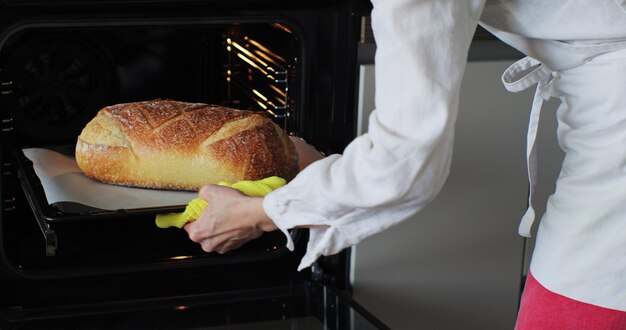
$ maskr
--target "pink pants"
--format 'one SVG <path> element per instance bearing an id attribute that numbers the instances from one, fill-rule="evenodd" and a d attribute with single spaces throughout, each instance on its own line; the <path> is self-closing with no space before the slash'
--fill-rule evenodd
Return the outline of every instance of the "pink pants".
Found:
<path id="1" fill-rule="evenodd" d="M 522 297 L 521 305 L 516 326 L 516 330 L 525 330 L 530 329 L 534 330 L 577 329 L 583 329 L 622 330 L 626 329 L 626 312 L 597 306 L 574 300 L 550 291 L 544 287 L 529 273 Z"/>

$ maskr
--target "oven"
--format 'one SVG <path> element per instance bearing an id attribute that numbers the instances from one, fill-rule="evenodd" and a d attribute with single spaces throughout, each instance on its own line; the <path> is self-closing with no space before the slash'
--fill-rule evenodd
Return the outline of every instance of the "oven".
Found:
<path id="1" fill-rule="evenodd" d="M 356 61 L 361 18 L 370 10 L 369 4 L 355 0 L 269 0 L 265 1 L 159 0 L 104 1 L 100 0 L 1 0 L 0 5 L 0 81 L 1 161 L 0 192 L 2 204 L 0 223 L 0 329 L 133 328 L 148 326 L 161 329 L 190 328 L 304 328 L 357 329 L 386 327 L 350 298 L 348 251 L 320 259 L 313 267 L 299 272 L 295 270 L 306 248 L 307 230 L 290 231 L 297 248 L 292 252 L 286 249 L 282 232 L 268 233 L 225 255 L 205 253 L 178 228 L 158 229 L 153 222 L 156 214 L 182 211 L 185 205 L 164 205 L 136 208 L 99 208 L 70 200 L 51 201 L 37 166 L 26 150 L 47 150 L 71 159 L 77 135 L 98 110 L 107 105 L 161 98 L 223 105 L 235 108 L 264 111 L 288 132 L 302 137 L 326 154 L 338 152 L 355 136 Z"/>

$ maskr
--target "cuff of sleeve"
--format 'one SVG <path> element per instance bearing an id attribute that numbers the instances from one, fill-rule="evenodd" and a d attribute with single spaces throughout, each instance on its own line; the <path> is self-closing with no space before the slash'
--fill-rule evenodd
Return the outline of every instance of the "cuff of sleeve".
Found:
<path id="1" fill-rule="evenodd" d="M 287 236 L 287 246 L 290 250 L 294 250 L 294 244 L 288 230 L 299 226 L 306 226 L 309 230 L 309 239 L 306 252 L 297 270 L 301 270 L 308 267 L 316 261 L 320 256 L 333 254 L 339 252 L 344 244 L 341 242 L 339 230 L 319 215 L 303 212 L 300 207 L 294 209 L 290 206 L 294 205 L 311 207 L 310 203 L 305 202 L 294 196 L 301 187 L 287 185 L 270 193 L 264 198 L 263 205 L 264 210 L 277 227 Z"/>
<path id="2" fill-rule="evenodd" d="M 266 195 L 263 202 L 263 207 L 266 214 L 270 217 L 277 227 L 285 236 L 287 241 L 286 246 L 290 251 L 294 251 L 294 243 L 290 233 L 288 230 L 292 228 L 284 224 L 279 220 L 283 217 L 279 216 L 284 213 L 286 208 L 286 205 L 277 201 L 271 197 L 277 193 L 277 190 Z"/>
<path id="3" fill-rule="evenodd" d="M 293 218 L 301 218 L 296 215 L 287 215 L 289 203 L 290 199 L 286 197 L 286 189 L 279 189 L 267 195 L 264 199 L 263 206 L 266 213 L 280 230 L 284 233 L 287 239 L 287 243 L 286 247 L 292 251 L 294 250 L 294 242 L 288 230 L 297 226 L 298 224 L 293 222 Z M 334 228 L 326 225 L 318 226 L 313 225 L 309 229 L 309 240 L 307 244 L 307 250 L 298 267 L 298 271 L 306 268 L 312 265 L 320 256 L 324 254 L 325 247 L 331 239 Z"/>
<path id="4" fill-rule="evenodd" d="M 307 245 L 307 252 L 303 257 L 298 267 L 298 272 L 306 268 L 311 266 L 318 258 L 325 254 L 325 248 L 329 243 L 334 232 L 334 228 L 325 226 L 323 227 L 316 227 L 310 228 L 309 233 L 309 241 Z"/>

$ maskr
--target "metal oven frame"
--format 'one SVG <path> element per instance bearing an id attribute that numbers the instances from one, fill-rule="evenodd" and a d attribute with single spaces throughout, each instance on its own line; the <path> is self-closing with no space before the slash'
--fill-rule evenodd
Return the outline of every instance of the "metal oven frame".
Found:
<path id="1" fill-rule="evenodd" d="M 271 23 L 286 25 L 297 38 L 299 57 L 290 74 L 278 72 L 274 81 L 285 86 L 284 100 L 269 110 L 287 130 L 304 138 L 326 154 L 340 152 L 356 134 L 356 103 L 357 52 L 361 18 L 369 9 L 369 4 L 358 0 L 317 1 L 313 0 L 227 1 L 151 1 L 147 0 L 109 1 L 94 0 L 72 1 L 0 0 L 0 121 L 2 126 L 0 155 L 3 171 L 0 181 L 2 206 L 0 218 L 0 318 L 4 321 L 34 320 L 88 311 L 93 314 L 104 307 L 123 310 L 134 302 L 163 303 L 183 297 L 194 297 L 210 303 L 246 296 L 250 299 L 271 296 L 270 292 L 311 292 L 311 283 L 332 285 L 334 295 L 349 299 L 349 251 L 322 258 L 310 269 L 298 272 L 296 267 L 305 248 L 307 232 L 299 229 L 292 232 L 297 243 L 296 252 L 288 252 L 281 244 L 283 237 L 272 232 L 241 250 L 225 255 L 203 254 L 188 242 L 182 233 L 158 232 L 151 228 L 150 217 L 163 210 L 132 212 L 118 210 L 111 212 L 87 211 L 69 216 L 41 202 L 41 191 L 27 161 L 21 157 L 21 148 L 32 146 L 55 147 L 60 141 L 33 138 L 24 133 L 24 116 L 15 113 L 13 106 L 21 78 L 7 75 L 5 48 L 9 40 L 23 31 L 54 29 L 58 30 L 121 29 L 141 26 L 167 28 L 205 25 L 236 26 Z M 186 254 L 174 255 L 165 253 L 167 244 L 177 245 Z M 110 97 L 103 102 L 114 102 Z"/>

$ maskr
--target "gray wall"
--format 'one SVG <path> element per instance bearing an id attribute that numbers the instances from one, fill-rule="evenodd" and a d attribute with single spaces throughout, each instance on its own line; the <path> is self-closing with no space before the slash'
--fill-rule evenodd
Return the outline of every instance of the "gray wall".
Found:
<path id="1" fill-rule="evenodd" d="M 355 299 L 393 329 L 513 329 L 517 311 L 521 279 L 524 272 L 524 239 L 517 234 L 518 223 L 526 208 L 527 184 L 525 161 L 525 147 L 527 123 L 534 88 L 518 94 L 506 92 L 500 81 L 501 74 L 514 60 L 491 60 L 487 61 L 473 61 L 468 64 L 461 92 L 461 103 L 456 129 L 454 156 L 450 176 L 440 195 L 419 214 L 388 230 L 363 241 L 353 249 L 352 281 Z M 551 192 L 562 156 L 555 141 L 554 130 L 554 111 L 558 103 L 551 101 L 545 104 L 539 135 L 540 179 L 537 199 L 541 200 Z M 360 118 L 366 118 L 373 107 L 373 65 L 365 65 L 361 67 Z M 543 211 L 545 203 L 537 203 L 539 215 Z M 366 131 L 366 123 L 362 121 L 361 131 Z M 533 248 L 530 239 L 525 249 Z"/>

